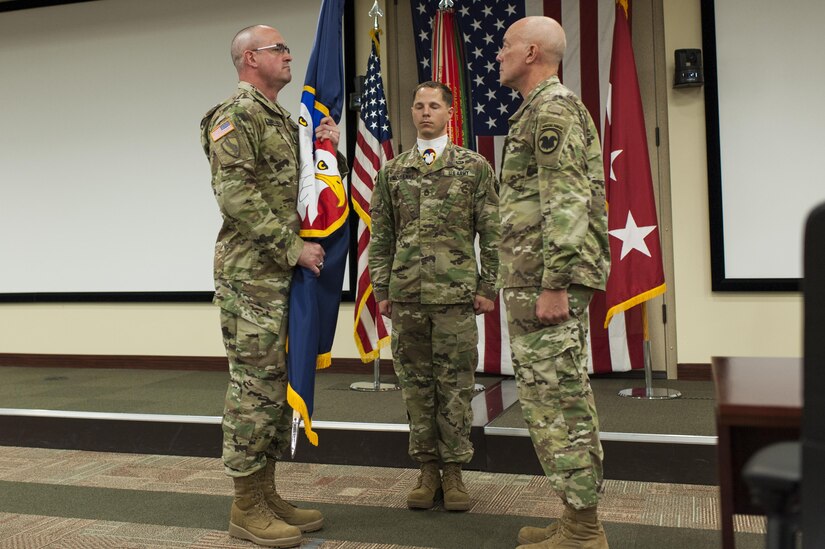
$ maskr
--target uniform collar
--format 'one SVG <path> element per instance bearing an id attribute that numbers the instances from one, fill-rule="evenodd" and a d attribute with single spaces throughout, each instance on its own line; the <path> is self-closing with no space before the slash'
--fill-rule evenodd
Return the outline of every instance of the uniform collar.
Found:
<path id="1" fill-rule="evenodd" d="M 417 144 L 412 147 L 408 152 L 407 157 L 402 161 L 401 165 L 406 168 L 413 168 L 423 173 L 427 173 L 454 166 L 455 156 L 458 147 L 449 141 L 441 155 L 438 156 L 432 165 L 427 165 L 420 156 L 418 149 Z"/>
<path id="2" fill-rule="evenodd" d="M 239 81 L 238 85 L 238 89 L 243 91 L 249 94 L 269 110 L 283 117 L 288 118 L 290 117 L 289 113 L 278 103 L 272 101 L 267 97 L 257 88 L 253 85 L 244 81 Z"/>
<path id="3" fill-rule="evenodd" d="M 539 83 L 530 93 L 518 109 L 509 119 L 509 123 L 510 125 L 519 120 L 523 112 L 535 99 L 543 90 L 551 86 L 551 85 L 560 84 L 560 81 L 557 75 L 553 75 Z"/>

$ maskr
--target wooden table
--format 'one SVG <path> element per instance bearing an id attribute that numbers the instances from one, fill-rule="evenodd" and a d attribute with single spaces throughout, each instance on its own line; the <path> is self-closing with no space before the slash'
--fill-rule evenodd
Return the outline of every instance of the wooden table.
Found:
<path id="1" fill-rule="evenodd" d="M 802 358 L 790 358 L 712 357 L 712 366 L 716 395 L 716 419 L 718 439 L 718 466 L 720 490 L 720 511 L 723 549 L 734 549 L 733 515 L 737 513 L 750 514 L 764 514 L 751 504 L 748 489 L 741 477 L 741 472 L 748 458 L 761 448 L 775 442 L 799 439 L 802 410 Z"/>

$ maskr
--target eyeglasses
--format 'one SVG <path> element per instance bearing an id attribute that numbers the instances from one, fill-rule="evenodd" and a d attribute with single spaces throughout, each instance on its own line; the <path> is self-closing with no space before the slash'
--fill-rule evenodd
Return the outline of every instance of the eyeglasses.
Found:
<path id="1" fill-rule="evenodd" d="M 260 47 L 249 51 L 256 52 L 266 50 L 273 50 L 277 53 L 283 53 L 290 54 L 290 48 L 286 44 L 282 43 L 276 43 L 276 44 Z"/>

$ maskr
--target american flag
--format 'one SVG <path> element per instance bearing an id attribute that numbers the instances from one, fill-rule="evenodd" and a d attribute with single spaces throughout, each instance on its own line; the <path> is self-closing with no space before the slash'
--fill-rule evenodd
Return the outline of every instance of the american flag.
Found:
<path id="1" fill-rule="evenodd" d="M 370 204 L 376 175 L 382 166 L 393 157 L 392 137 L 381 73 L 379 31 L 372 30 L 372 45 L 365 81 L 365 88 L 362 93 L 362 103 L 358 124 L 357 139 L 351 177 L 352 204 L 359 217 L 357 248 L 357 280 L 354 336 L 362 361 L 369 362 L 379 357 L 380 349 L 390 340 L 384 318 L 378 313 L 368 269 L 368 245 L 371 237 Z"/>
<path id="2" fill-rule="evenodd" d="M 559 74 L 564 84 L 578 95 L 587 107 L 598 128 L 604 116 L 608 88 L 615 6 L 615 0 L 455 0 L 454 10 L 463 36 L 467 67 L 471 85 L 472 126 L 477 150 L 487 158 L 495 168 L 500 166 L 504 140 L 508 129 L 508 119 L 523 101 L 517 92 L 501 86 L 498 81 L 498 64 L 495 59 L 506 29 L 515 21 L 525 16 L 546 15 L 558 20 L 566 30 L 567 48 Z M 606 311 L 604 292 L 597 292 L 590 307 L 590 328 L 591 372 L 599 373 L 644 368 L 642 318 L 638 307 L 615 316 L 608 329 L 603 328 Z M 513 374 L 506 323 L 506 314 L 499 300 L 496 311 L 479 317 L 479 372 Z M 438 2 L 431 0 L 413 0 L 411 4 L 418 67 L 419 81 L 432 79 L 432 25 Z"/>

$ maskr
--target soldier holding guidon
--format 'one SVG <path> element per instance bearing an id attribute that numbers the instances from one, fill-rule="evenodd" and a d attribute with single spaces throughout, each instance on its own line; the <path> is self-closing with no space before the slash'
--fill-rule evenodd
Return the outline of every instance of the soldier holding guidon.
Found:
<path id="1" fill-rule="evenodd" d="M 275 28 L 259 25 L 240 30 L 231 43 L 231 56 L 240 78 L 235 94 L 206 113 L 201 123 L 202 145 L 210 162 L 213 189 L 223 220 L 214 250 L 215 302 L 220 308 L 221 326 L 230 372 L 223 419 L 223 461 L 226 474 L 233 478 L 235 493 L 231 509 L 229 534 L 266 546 L 291 547 L 300 544 L 303 532 L 319 530 L 325 521 L 319 511 L 299 509 L 282 499 L 274 487 L 275 462 L 289 446 L 291 410 L 286 401 L 287 374 L 285 349 L 290 285 L 294 268 L 299 265 L 318 275 L 323 267 L 324 251 L 320 244 L 303 241 L 298 234 L 300 224 L 297 209 L 299 174 L 298 129 L 288 113 L 277 101 L 278 92 L 291 80 L 290 51 Z M 340 131 L 329 116 L 315 129 L 318 139 L 330 139 L 336 149 Z M 346 166 L 339 154 L 339 172 L 346 175 Z"/>

